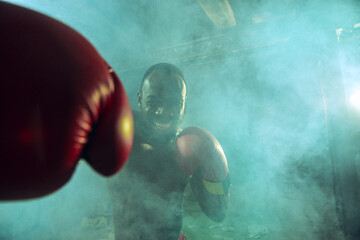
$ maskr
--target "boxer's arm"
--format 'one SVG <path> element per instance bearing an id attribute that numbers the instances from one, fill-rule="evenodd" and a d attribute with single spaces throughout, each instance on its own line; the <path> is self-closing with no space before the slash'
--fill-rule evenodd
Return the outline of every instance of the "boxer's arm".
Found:
<path id="1" fill-rule="evenodd" d="M 220 144 L 212 134 L 201 128 L 192 127 L 184 130 L 179 136 L 177 140 L 178 152 L 178 163 L 185 173 L 192 175 L 190 183 L 195 196 L 198 201 L 200 206 L 206 215 L 213 220 L 219 222 L 225 218 L 225 213 L 228 206 L 230 194 L 230 182 L 226 156 L 225 155 Z"/>
<path id="2" fill-rule="evenodd" d="M 202 178 L 200 172 L 197 172 L 191 177 L 190 182 L 192 190 L 200 206 L 203 211 L 208 217 L 214 221 L 219 222 L 223 221 L 226 215 L 226 211 L 228 207 L 230 195 L 230 190 L 229 188 L 230 184 L 228 175 L 223 181 L 213 182 L 208 181 Z"/>

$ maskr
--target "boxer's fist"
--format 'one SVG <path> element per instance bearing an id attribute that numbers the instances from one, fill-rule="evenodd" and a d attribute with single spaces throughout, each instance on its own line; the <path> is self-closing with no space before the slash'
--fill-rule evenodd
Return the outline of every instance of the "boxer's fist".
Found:
<path id="1" fill-rule="evenodd" d="M 104 175 L 111 175 L 119 170 L 127 158 L 131 148 L 133 133 L 133 125 L 131 111 L 123 86 L 112 70 L 88 41 L 74 30 L 51 18 L 27 9 L 6 3 L 0 1 L 0 106 L 2 113 L 0 120 L 0 200 L 21 199 L 38 197 L 52 192 L 64 185 L 70 178 L 79 159 L 84 157 L 96 171 Z"/>
<path id="2" fill-rule="evenodd" d="M 225 155 L 220 144 L 212 134 L 203 129 L 195 127 L 190 127 L 181 132 L 177 139 L 177 161 L 184 172 L 192 176 L 190 180 L 190 184 L 195 197 L 204 213 L 211 219 L 217 222 L 221 222 L 225 217 L 225 213 L 228 206 L 230 194 L 230 183 L 227 162 Z"/>
<path id="3" fill-rule="evenodd" d="M 178 150 L 178 163 L 185 173 L 192 175 L 198 170 L 200 175 L 205 181 L 212 182 L 220 182 L 226 179 L 228 175 L 228 171 L 227 160 L 220 144 L 214 136 L 206 130 L 196 127 L 189 127 L 182 131 L 179 135 L 176 141 Z"/>

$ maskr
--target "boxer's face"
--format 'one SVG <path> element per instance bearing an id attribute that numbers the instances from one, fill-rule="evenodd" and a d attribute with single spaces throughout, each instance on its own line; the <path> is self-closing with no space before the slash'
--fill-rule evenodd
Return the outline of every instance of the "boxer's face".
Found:
<path id="1" fill-rule="evenodd" d="M 184 82 L 180 76 L 176 73 L 166 74 L 157 71 L 153 71 L 144 81 L 141 92 L 138 93 L 138 103 L 141 108 L 147 125 L 154 130 L 168 132 L 168 131 L 176 130 L 184 114 L 186 93 L 186 87 Z"/>

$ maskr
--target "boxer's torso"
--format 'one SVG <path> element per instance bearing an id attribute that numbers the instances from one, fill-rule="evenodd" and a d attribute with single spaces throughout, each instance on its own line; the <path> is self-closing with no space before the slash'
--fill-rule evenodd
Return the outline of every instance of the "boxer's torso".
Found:
<path id="1" fill-rule="evenodd" d="M 122 228 L 124 232 L 126 228 L 137 228 L 139 231 L 139 236 L 134 237 L 134 239 L 177 239 L 181 230 L 182 224 L 182 202 L 183 192 L 188 182 L 189 178 L 179 167 L 176 160 L 176 148 L 175 137 L 162 143 L 154 141 L 151 141 L 152 137 L 144 135 L 143 126 L 140 113 L 134 112 L 135 132 L 134 143 L 130 157 L 125 167 L 125 171 L 119 174 L 126 175 L 128 192 L 126 196 L 122 196 L 122 214 L 130 216 L 131 219 L 122 218 Z M 129 225 L 132 220 L 134 223 Z M 142 226 L 135 226 L 138 224 Z"/>

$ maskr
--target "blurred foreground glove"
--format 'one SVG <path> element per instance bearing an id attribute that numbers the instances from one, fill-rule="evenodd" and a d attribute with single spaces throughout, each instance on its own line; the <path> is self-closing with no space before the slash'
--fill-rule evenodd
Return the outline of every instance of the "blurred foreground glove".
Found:
<path id="1" fill-rule="evenodd" d="M 230 184 L 229 179 L 229 174 L 227 162 L 225 155 L 220 144 L 214 136 L 206 130 L 196 127 L 189 127 L 182 131 L 177 138 L 178 156 L 177 158 L 180 166 L 184 172 L 190 175 L 197 173 L 201 179 L 203 186 L 207 191 L 208 193 L 216 195 L 224 195 L 228 192 Z"/>
<path id="2" fill-rule="evenodd" d="M 131 111 L 125 91 L 120 81 L 112 70 L 89 42 L 77 32 L 58 21 L 36 12 L 0 1 L 0 106 L 2 113 L 0 120 L 0 200 L 25 199 L 46 195 L 63 186 L 70 178 L 80 158 L 84 157 L 96 171 L 106 176 L 116 173 L 126 161 L 131 148 L 133 136 L 133 123 Z"/>

